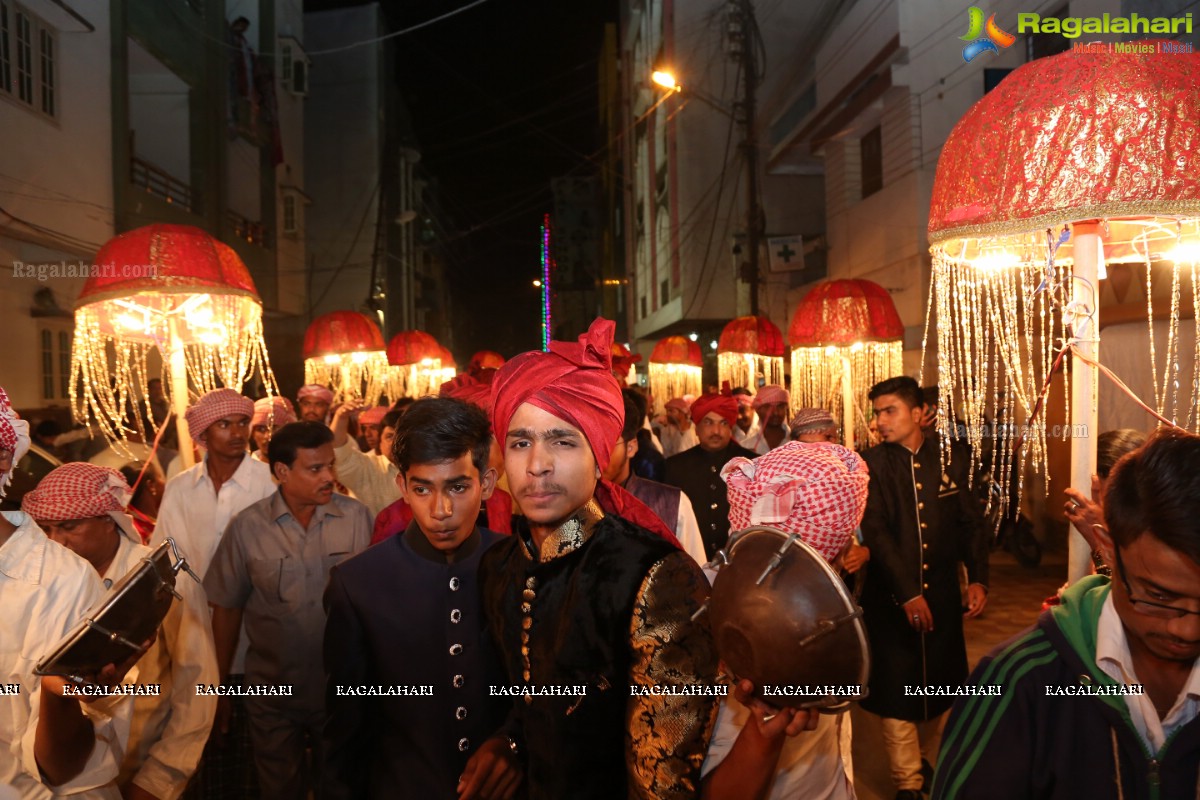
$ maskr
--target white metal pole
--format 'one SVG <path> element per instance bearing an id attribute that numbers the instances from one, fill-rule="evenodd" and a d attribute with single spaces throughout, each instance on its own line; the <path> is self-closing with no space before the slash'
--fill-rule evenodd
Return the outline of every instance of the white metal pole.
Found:
<path id="1" fill-rule="evenodd" d="M 1098 426 L 1097 399 L 1099 374 L 1097 369 L 1088 365 L 1072 353 L 1070 388 L 1071 392 L 1069 429 L 1071 448 L 1070 486 L 1086 495 L 1090 495 L 1091 479 L 1096 470 Z M 1078 342 L 1076 348 L 1093 361 L 1098 361 L 1099 319 L 1098 307 L 1100 266 L 1103 258 L 1102 240 L 1096 223 L 1081 223 L 1074 226 L 1073 235 L 1074 274 L 1072 299 L 1092 312 L 1087 318 L 1078 318 L 1073 333 Z M 1089 574 L 1092 566 L 1090 548 L 1082 535 L 1071 526 L 1069 536 L 1068 582 L 1072 583 Z"/>
<path id="2" fill-rule="evenodd" d="M 843 410 L 843 421 L 844 443 L 846 448 L 854 449 L 855 437 L 855 427 L 854 400 L 852 388 L 851 361 L 848 355 L 842 355 L 842 377 L 841 381 Z"/>
<path id="3" fill-rule="evenodd" d="M 190 468 L 195 462 L 191 437 L 185 415 L 188 405 L 188 386 L 184 345 L 178 331 L 176 319 L 170 319 L 168 325 L 168 362 L 170 374 L 172 401 L 179 446 L 179 455 L 184 469 Z"/>

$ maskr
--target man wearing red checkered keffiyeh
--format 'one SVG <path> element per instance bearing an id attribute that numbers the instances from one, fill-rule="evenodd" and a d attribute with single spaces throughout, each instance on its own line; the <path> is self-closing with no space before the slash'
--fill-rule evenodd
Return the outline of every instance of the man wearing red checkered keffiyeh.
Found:
<path id="1" fill-rule="evenodd" d="M 91 790 L 97 796 L 119 796 L 115 784 L 119 756 L 124 751 L 132 705 L 128 698 L 114 702 L 107 699 L 90 704 L 83 714 L 79 698 L 62 694 L 66 679 L 33 675 L 35 660 L 52 649 L 102 597 L 103 587 L 93 568 L 78 555 L 51 543 L 29 514 L 17 510 L 0 513 L 0 607 L 5 621 L 0 627 L 0 671 L 18 690 L 0 693 L 0 785 L 13 787 L 21 797 L 42 798 Z M 11 408 L 7 394 L 0 388 L 0 487 L 6 483 L 13 464 L 29 447 L 28 427 Z M 109 668 L 95 679 L 107 685 L 118 684 L 133 662 Z"/>
<path id="2" fill-rule="evenodd" d="M 850 716 L 770 708 L 754 696 L 754 686 L 742 680 L 723 701 L 703 768 L 706 796 L 715 800 L 753 795 L 774 800 L 798 797 L 819 797 L 831 800 L 852 800 L 855 796 L 849 771 Z M 866 507 L 869 475 L 862 457 L 838 444 L 789 442 L 756 459 L 734 458 L 720 472 L 729 489 L 731 527 L 736 530 L 762 525 L 795 535 L 833 563 L 850 543 Z"/>
<path id="3" fill-rule="evenodd" d="M 201 587 L 189 576 L 181 574 L 174 588 L 186 601 L 173 604 L 161 623 L 158 639 L 138 665 L 138 683 L 158 686 L 161 694 L 134 699 L 134 724 L 119 781 L 133 795 L 139 790 L 160 798 L 175 798 L 196 769 L 216 711 L 213 702 L 196 696 L 193 686 L 218 680 L 216 656 L 208 615 L 199 612 L 205 602 Z M 108 588 L 139 566 L 153 551 L 141 544 L 131 519 L 123 512 L 131 491 L 122 474 L 110 468 L 84 463 L 68 463 L 53 470 L 23 499 L 22 510 L 34 518 L 51 539 L 87 560 Z"/>
<path id="4" fill-rule="evenodd" d="M 103 576 L 116 554 L 122 533 L 137 543 L 139 538 L 131 519 L 125 511 L 131 492 L 123 476 L 117 470 L 92 464 L 75 462 L 59 466 L 46 475 L 34 490 L 27 493 L 22 500 L 22 510 L 36 521 L 50 538 L 85 558 Z"/>

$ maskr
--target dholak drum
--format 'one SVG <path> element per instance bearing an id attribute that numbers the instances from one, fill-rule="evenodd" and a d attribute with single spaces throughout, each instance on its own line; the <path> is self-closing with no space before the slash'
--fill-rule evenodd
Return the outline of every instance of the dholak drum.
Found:
<path id="1" fill-rule="evenodd" d="M 757 694 L 770 704 L 781 707 L 845 710 L 849 701 L 864 698 L 870 665 L 869 650 L 860 610 L 842 580 L 819 553 L 796 537 L 772 528 L 756 527 L 734 533 L 715 560 L 718 569 L 707 608 L 718 654 L 734 678 L 754 681 Z"/>
<path id="2" fill-rule="evenodd" d="M 185 559 L 180 556 L 173 540 L 168 538 L 108 590 L 98 603 L 75 625 L 52 651 L 40 659 L 33 672 L 38 676 L 54 675 L 68 678 L 77 683 L 87 683 L 85 676 L 93 675 L 108 664 L 120 664 L 148 640 L 167 614 L 174 599 L 181 597 L 174 591 L 178 571 L 185 570 L 196 580 Z"/>

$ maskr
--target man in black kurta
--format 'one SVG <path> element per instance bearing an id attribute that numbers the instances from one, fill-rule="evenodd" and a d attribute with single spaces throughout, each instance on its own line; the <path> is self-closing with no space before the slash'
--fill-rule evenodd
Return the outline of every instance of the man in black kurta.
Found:
<path id="1" fill-rule="evenodd" d="M 700 444 L 667 459 L 664 482 L 682 489 L 691 502 L 698 521 L 707 558 L 711 560 L 715 553 L 723 547 L 729 535 L 729 504 L 726 487 L 720 476 L 721 469 L 735 457 L 756 458 L 758 454 L 733 442 L 733 429 L 737 421 L 738 408 L 736 399 L 730 394 L 714 394 L 704 394 L 691 405 L 691 412 Z"/>
<path id="2" fill-rule="evenodd" d="M 492 438 L 484 411 L 452 398 L 427 398 L 414 402 L 397 427 L 393 457 L 402 472 L 398 482 L 414 516 L 407 529 L 334 568 L 324 597 L 328 615 L 324 643 L 327 695 L 322 797 L 326 800 L 419 800 L 454 797 L 483 785 L 494 771 L 496 785 L 515 790 L 521 774 L 502 727 L 510 705 L 489 690 L 504 679 L 501 663 L 485 627 L 477 570 L 485 551 L 507 537 L 475 526 L 480 504 L 493 490 L 497 474 L 487 466 Z"/>
<path id="3" fill-rule="evenodd" d="M 924 437 L 920 424 L 924 408 L 919 384 L 909 377 L 895 377 L 877 384 L 870 393 L 883 442 L 864 454 L 871 475 L 866 512 L 862 521 L 863 545 L 870 551 L 862 603 L 874 663 L 863 708 L 880 717 L 898 800 L 919 800 L 925 774 L 935 762 L 941 728 L 954 697 L 936 689 L 961 685 L 968 675 L 962 618 L 977 616 L 987 603 L 987 552 L 986 533 L 975 501 L 968 490 L 969 454 L 956 450 L 943 460 L 937 437 Z M 958 563 L 965 564 L 968 576 L 968 607 L 964 615 L 958 576 Z"/>
<path id="4" fill-rule="evenodd" d="M 507 670 L 519 750 L 525 759 L 529 800 L 613 800 L 617 798 L 680 800 L 697 796 L 699 772 L 717 706 L 716 658 L 706 618 L 692 619 L 707 596 L 707 583 L 697 564 L 681 550 L 662 521 L 630 494 L 599 476 L 623 425 L 624 410 L 620 390 L 610 371 L 613 322 L 598 320 L 577 344 L 552 342 L 549 352 L 525 353 L 511 360 L 495 375 L 492 426 L 503 437 L 506 475 L 522 516 L 514 519 L 514 534 L 485 554 L 480 573 L 485 612 Z"/>

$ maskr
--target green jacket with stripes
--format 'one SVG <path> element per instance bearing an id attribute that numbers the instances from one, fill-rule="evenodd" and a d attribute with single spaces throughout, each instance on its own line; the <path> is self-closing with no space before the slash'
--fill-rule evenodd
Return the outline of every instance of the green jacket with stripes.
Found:
<path id="1" fill-rule="evenodd" d="M 1062 595 L 1062 604 L 1042 614 L 1035 626 L 993 650 L 972 673 L 967 685 L 981 687 L 979 694 L 959 697 L 946 724 L 932 792 L 932 800 L 1135 800 L 1200 798 L 1200 716 L 1173 732 L 1157 754 L 1150 751 L 1133 726 L 1123 696 L 1103 693 L 1123 691 L 1095 662 L 1097 624 L 1111 585 L 1107 577 L 1091 576 L 1076 583 Z"/>

